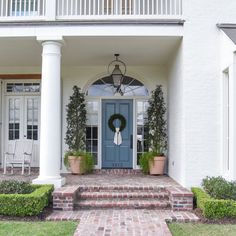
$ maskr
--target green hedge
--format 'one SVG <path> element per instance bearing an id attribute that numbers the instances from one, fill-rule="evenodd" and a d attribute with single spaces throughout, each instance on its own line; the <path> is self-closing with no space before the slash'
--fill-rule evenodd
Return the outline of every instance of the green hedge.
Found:
<path id="1" fill-rule="evenodd" d="M 192 192 L 194 193 L 194 197 L 196 198 L 197 207 L 201 209 L 203 211 L 203 215 L 208 218 L 215 219 L 217 219 L 227 217 L 236 217 L 236 201 L 232 200 L 220 200 L 212 198 L 205 192 L 202 189 L 198 188 L 192 188 Z"/>
<path id="2" fill-rule="evenodd" d="M 48 205 L 51 199 L 53 188 L 54 190 L 53 185 L 32 185 L 35 189 L 32 193 L 28 194 L 0 194 L 0 214 L 2 215 L 17 216 L 28 216 L 37 215 L 42 212 L 44 208 Z"/>

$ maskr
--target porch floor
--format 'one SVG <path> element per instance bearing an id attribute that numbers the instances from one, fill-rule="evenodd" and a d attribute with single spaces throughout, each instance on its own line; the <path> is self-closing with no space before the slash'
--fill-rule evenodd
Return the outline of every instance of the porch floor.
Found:
<path id="1" fill-rule="evenodd" d="M 63 175 L 66 179 L 66 186 L 78 185 L 83 186 L 129 186 L 146 187 L 144 186 L 152 187 L 156 186 L 171 187 L 180 186 L 179 184 L 169 177 L 167 176 L 153 176 L 145 175 L 141 173 L 140 174 L 132 175 L 108 174 L 102 173 L 104 174 L 98 174 L 94 173 L 96 174 L 83 175 L 79 175 L 63 174 Z"/>
<path id="2" fill-rule="evenodd" d="M 118 173 L 107 171 L 95 171 L 95 173 L 84 175 L 73 175 L 69 173 L 67 174 L 62 174 L 62 176 L 66 178 L 66 186 L 73 186 L 77 185 L 82 186 L 109 186 L 113 185 L 114 186 L 135 186 L 140 187 L 147 186 L 151 187 L 155 186 L 172 187 L 180 187 L 180 185 L 167 175 L 161 176 L 156 176 L 144 175 L 139 171 L 126 173 L 120 172 L 122 173 Z M 8 174 L 4 175 L 3 173 L 3 169 L 0 169 L 0 180 L 16 180 L 30 182 L 34 179 L 38 177 L 39 172 L 38 168 L 32 168 L 31 175 L 27 176 L 27 170 L 25 175 L 21 175 L 21 168 L 15 168 L 12 176 L 9 169 Z"/>

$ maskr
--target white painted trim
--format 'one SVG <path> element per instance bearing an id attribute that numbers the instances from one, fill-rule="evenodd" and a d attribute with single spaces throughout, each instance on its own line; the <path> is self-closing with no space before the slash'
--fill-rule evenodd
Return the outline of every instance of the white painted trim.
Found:
<path id="1" fill-rule="evenodd" d="M 40 87 L 41 85 L 41 80 L 31 79 L 9 79 L 5 80 L 1 80 L 3 81 L 2 88 L 4 97 L 5 96 L 15 96 L 24 95 L 35 96 L 33 95 L 40 96 L 41 94 L 41 92 L 31 92 L 33 93 L 27 92 L 6 92 L 6 87 L 7 83 L 40 83 Z"/>
<path id="2" fill-rule="evenodd" d="M 89 88 L 92 84 L 98 80 L 108 76 L 110 75 L 106 72 L 101 72 L 103 73 L 99 73 L 92 77 L 88 80 L 87 79 L 87 83 L 83 86 L 82 92 L 83 90 L 83 93 L 86 93 Z M 131 71 L 130 71 L 125 75 L 139 81 L 140 82 L 148 89 L 149 94 L 152 89 L 150 85 L 148 83 L 149 80 L 148 79 L 144 79 L 143 77 L 136 73 Z M 90 96 L 88 97 L 92 97 L 94 96 Z M 145 96 L 141 96 L 139 97 L 143 97 Z M 132 97 L 133 99 L 133 96 Z"/>
<path id="3" fill-rule="evenodd" d="M 136 140 L 137 136 L 137 121 L 136 117 L 137 113 L 137 100 L 135 99 L 133 99 L 133 169 L 137 169 L 138 165 L 137 164 L 137 138 Z"/>
<path id="4" fill-rule="evenodd" d="M 99 149 L 98 152 L 99 150 L 98 155 L 98 168 L 101 169 L 102 167 L 102 100 L 100 97 L 99 102 L 99 120 L 98 118 L 99 122 L 99 134 L 98 147 Z"/>
<path id="5" fill-rule="evenodd" d="M 230 74 L 230 78 L 231 84 L 229 85 L 230 89 L 231 97 L 230 99 L 231 103 L 230 109 L 231 109 L 230 115 L 231 119 L 230 123 L 231 125 L 230 131 L 232 132 L 231 145 L 230 163 L 231 169 L 231 175 L 233 180 L 236 180 L 236 157 L 235 159 L 236 151 L 236 91 L 236 53 L 234 53 L 233 56 L 233 63 L 231 67 Z"/>
<path id="6" fill-rule="evenodd" d="M 225 136 L 228 131 L 224 130 L 230 128 L 230 119 L 229 114 L 230 116 L 230 111 L 228 112 L 228 108 L 226 108 L 226 102 L 228 107 L 230 106 L 230 92 L 229 85 L 230 83 L 229 68 L 226 68 L 223 72 L 221 77 L 222 79 L 221 83 L 222 87 L 221 105 L 222 109 L 222 118 L 221 116 L 222 124 L 221 134 L 222 142 L 222 149 L 221 168 L 221 173 L 222 173 L 224 177 L 228 179 L 230 176 L 230 141 L 231 143 L 230 137 L 228 132 L 228 141 L 227 141 Z M 226 90 L 228 86 L 228 90 L 226 92 Z M 226 117 L 226 113 L 228 113 L 228 114 Z M 225 159 L 227 158 L 228 160 Z"/>
<path id="7" fill-rule="evenodd" d="M 2 97 L 3 99 L 3 89 L 2 91 L 3 85 L 2 87 L 3 83 L 1 78 L 0 81 L 0 153 L 1 157 L 0 162 L 0 166 L 3 166 L 3 155 L 4 157 L 3 152 L 4 154 L 3 149 L 3 135 L 4 131 L 3 126 L 4 128 L 3 123 L 3 104 L 2 99 L 3 101 Z"/>
<path id="8" fill-rule="evenodd" d="M 8 16 L 6 17 L 0 17 L 0 22 L 22 22 L 26 21 L 28 22 L 41 21 L 45 21 L 46 19 L 46 17 L 44 16 L 26 16 L 14 17 Z"/>
<path id="9" fill-rule="evenodd" d="M 236 95 L 234 91 L 236 86 L 235 80 L 234 77 L 234 69 L 232 64 L 230 67 L 229 65 L 229 105 L 230 109 L 229 116 L 229 128 L 230 126 L 229 133 L 229 138 L 230 136 L 229 143 L 229 171 L 230 172 L 226 173 L 229 177 L 231 179 L 235 179 L 234 173 L 235 171 L 235 166 L 234 168 L 235 162 L 235 149 L 234 145 L 236 141 L 236 124 L 235 120 L 236 116 L 236 100 L 235 102 Z"/>
<path id="10" fill-rule="evenodd" d="M 101 133 L 102 121 L 101 116 L 102 112 L 101 114 L 101 99 L 97 98 L 98 99 L 95 99 L 91 97 L 87 97 L 85 98 L 86 102 L 89 101 L 94 101 L 98 102 L 98 149 L 97 156 L 98 154 L 97 158 L 98 164 L 93 167 L 96 169 L 101 169 L 101 138 L 102 140 Z"/>
<path id="11" fill-rule="evenodd" d="M 57 177 L 59 178 L 54 177 L 50 178 L 51 177 L 47 178 L 41 178 L 39 177 L 33 180 L 32 181 L 33 184 L 53 184 L 54 186 L 54 188 L 59 188 L 63 186 L 64 184 L 65 186 L 66 180 L 64 177 Z"/>
<path id="12" fill-rule="evenodd" d="M 68 21 L 70 20 L 72 21 L 76 20 L 80 21 L 89 20 L 93 22 L 102 20 L 103 21 L 126 21 L 130 22 L 134 21 L 143 20 L 144 22 L 150 20 L 156 20 L 164 22 L 162 23 L 169 22 L 178 22 L 183 20 L 183 16 L 181 15 L 136 15 L 129 15 L 131 16 L 126 15 L 122 15 L 118 16 L 114 15 L 105 15 L 97 16 L 99 15 L 76 16 L 71 15 L 69 16 L 57 16 L 57 20 L 64 20 Z"/>

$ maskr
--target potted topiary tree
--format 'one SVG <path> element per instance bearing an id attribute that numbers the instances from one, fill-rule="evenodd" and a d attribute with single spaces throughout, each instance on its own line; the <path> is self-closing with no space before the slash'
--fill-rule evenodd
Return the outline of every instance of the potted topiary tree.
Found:
<path id="1" fill-rule="evenodd" d="M 140 159 L 140 165 L 144 173 L 148 173 L 148 171 L 151 175 L 164 174 L 164 167 L 166 159 L 164 154 L 167 149 L 167 129 L 166 110 L 166 106 L 161 85 L 158 85 L 152 93 L 151 97 L 149 100 L 149 106 L 147 112 L 147 116 L 148 116 L 146 125 L 148 129 L 148 138 L 149 152 L 143 154 Z"/>
<path id="2" fill-rule="evenodd" d="M 65 141 L 68 146 L 70 151 L 65 153 L 64 161 L 65 165 L 70 167 L 72 174 L 82 174 L 91 171 L 93 168 L 93 159 L 90 153 L 86 153 L 86 143 L 85 145 L 86 137 L 86 107 L 84 94 L 80 90 L 77 86 L 73 86 L 73 93 L 67 106 L 67 118 L 66 116 L 67 124 L 67 128 Z"/>

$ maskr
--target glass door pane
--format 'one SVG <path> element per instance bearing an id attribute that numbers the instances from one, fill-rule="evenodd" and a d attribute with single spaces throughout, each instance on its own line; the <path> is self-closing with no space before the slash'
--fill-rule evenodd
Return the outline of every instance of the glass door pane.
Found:
<path id="1" fill-rule="evenodd" d="M 38 139 L 38 128 L 39 114 L 38 110 L 39 110 L 38 98 L 36 97 L 34 98 L 27 98 L 26 101 L 26 135 L 27 139 L 39 140 Z"/>
<path id="2" fill-rule="evenodd" d="M 147 123 L 147 114 L 148 102 L 145 100 L 141 100 L 143 101 L 137 101 L 136 110 L 137 112 L 136 117 L 137 131 L 136 129 L 137 139 L 137 165 L 139 165 L 139 160 L 141 156 L 143 153 L 148 151 L 148 144 L 147 139 L 148 131 L 146 123 Z"/>
<path id="3" fill-rule="evenodd" d="M 20 130 L 21 126 L 20 122 L 21 104 L 20 105 L 21 101 L 20 98 L 9 98 L 8 103 L 8 140 L 16 140 L 20 139 Z"/>

